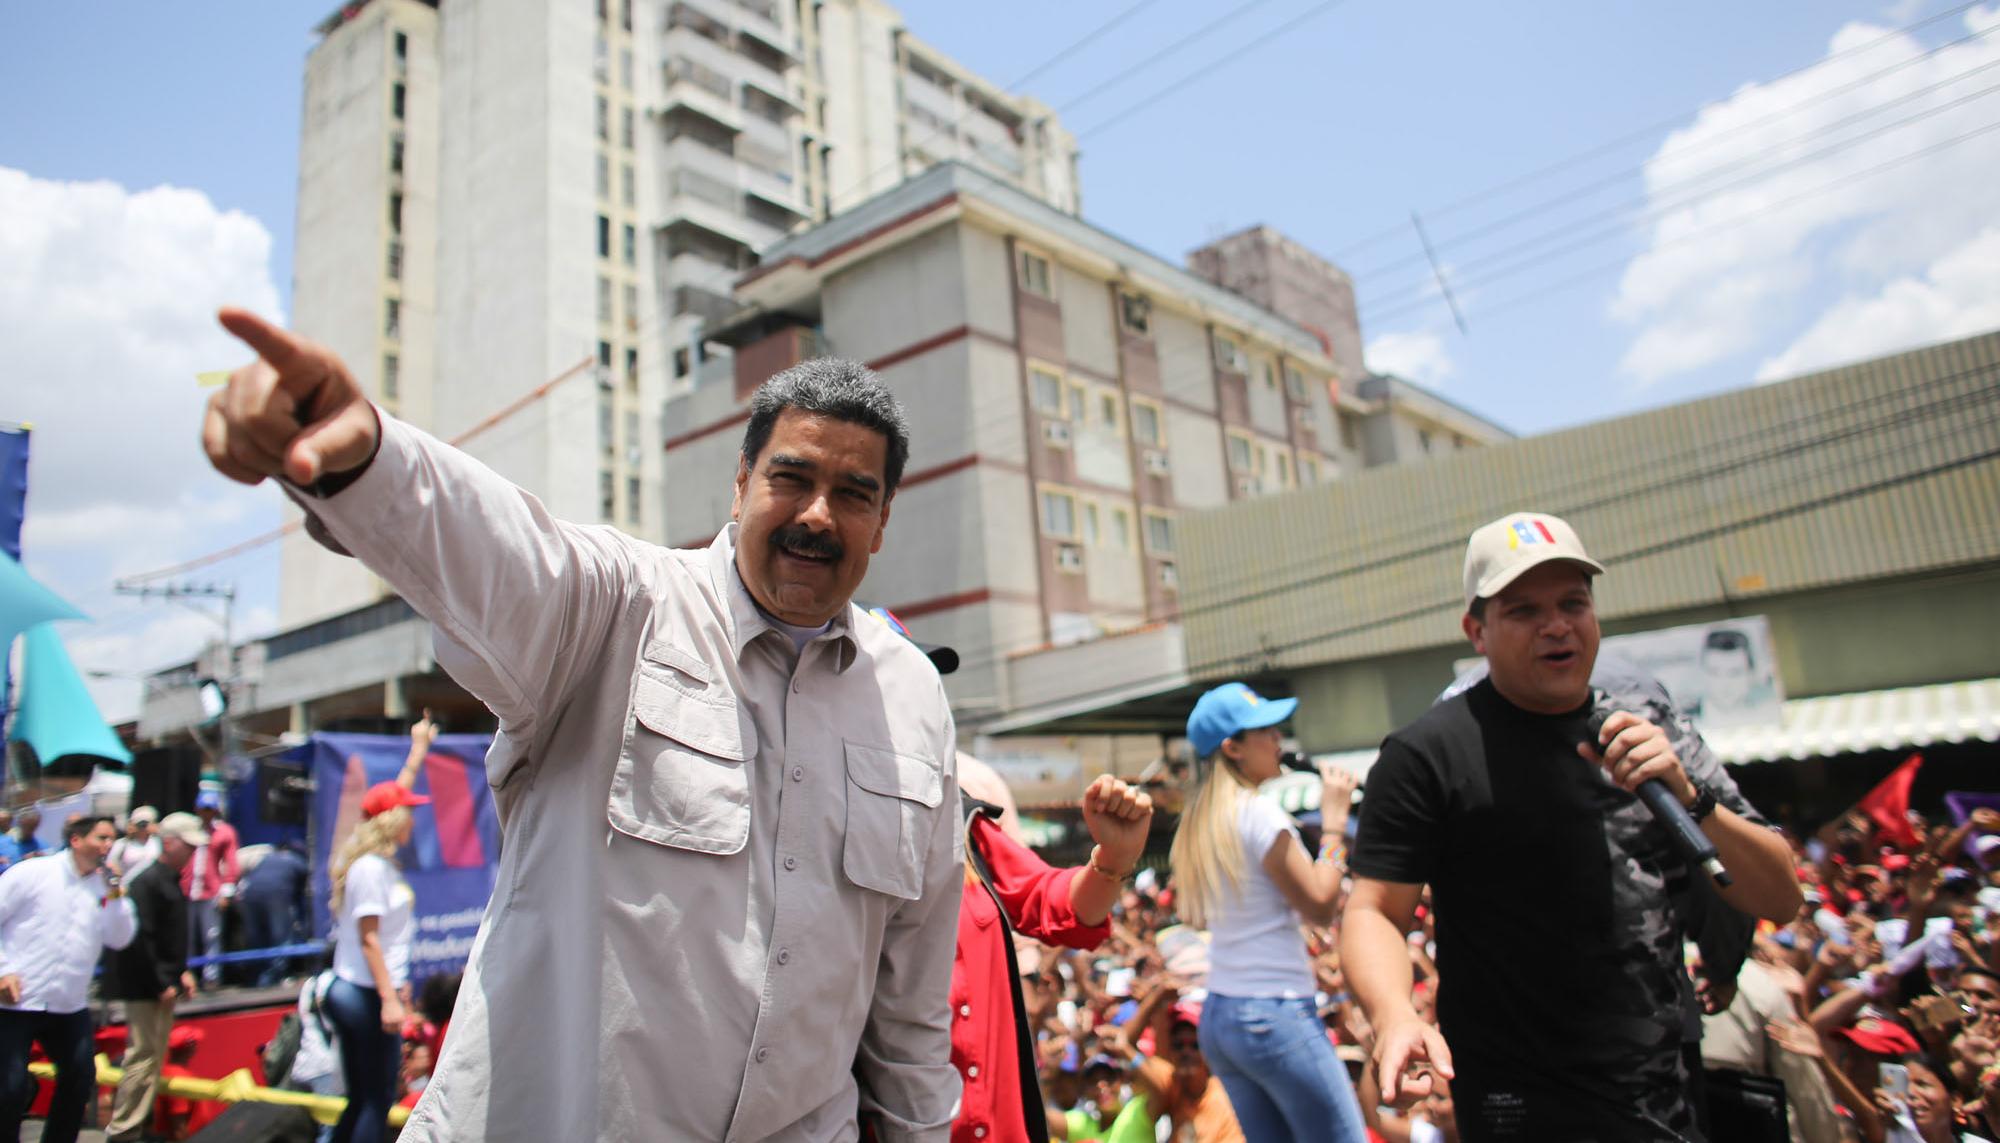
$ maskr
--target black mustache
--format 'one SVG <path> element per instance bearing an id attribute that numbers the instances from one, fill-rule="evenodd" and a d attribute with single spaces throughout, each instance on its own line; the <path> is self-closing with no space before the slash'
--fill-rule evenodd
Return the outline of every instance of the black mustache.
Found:
<path id="1" fill-rule="evenodd" d="M 834 537 L 814 533 L 801 526 L 793 525 L 777 529 L 771 534 L 770 543 L 774 549 L 788 552 L 795 555 L 838 560 L 844 556 L 844 546 Z"/>

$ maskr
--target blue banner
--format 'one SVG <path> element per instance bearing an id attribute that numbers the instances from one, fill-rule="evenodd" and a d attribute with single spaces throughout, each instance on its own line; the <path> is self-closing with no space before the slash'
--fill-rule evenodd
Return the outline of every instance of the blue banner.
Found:
<path id="1" fill-rule="evenodd" d="M 415 788 L 433 801 L 413 809 L 415 828 L 411 843 L 398 858 L 415 898 L 416 935 L 411 960 L 412 983 L 436 973 L 463 970 L 493 886 L 500 847 L 500 828 L 484 761 L 491 737 L 483 735 L 443 735 L 434 742 Z M 309 765 L 314 788 L 310 811 L 313 851 L 314 933 L 334 936 L 328 909 L 332 855 L 360 817 L 360 799 L 370 785 L 395 779 L 408 755 L 409 738 L 377 735 L 320 734 L 289 756 Z"/>
<path id="2" fill-rule="evenodd" d="M 28 470 L 30 431 L 24 426 L 0 427 L 0 551 L 16 561 L 20 559 Z M 0 646 L 0 730 L 4 730 L 9 715 L 11 640 L 7 640 L 8 646 Z"/>

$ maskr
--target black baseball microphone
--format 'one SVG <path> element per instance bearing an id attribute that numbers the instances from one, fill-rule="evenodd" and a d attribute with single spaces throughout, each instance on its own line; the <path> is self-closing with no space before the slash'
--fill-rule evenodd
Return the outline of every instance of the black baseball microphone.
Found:
<path id="1" fill-rule="evenodd" d="M 1656 778 L 1643 781 L 1634 792 L 1666 830 L 1674 846 L 1689 864 L 1705 870 L 1718 886 L 1727 887 L 1733 882 L 1714 845 L 1691 815 L 1662 780 Z M 1594 751 L 1602 752 L 1601 731 L 1608 718 L 1615 710 L 1605 692 L 1592 688 L 1592 703 L 1585 719 L 1585 739 Z"/>

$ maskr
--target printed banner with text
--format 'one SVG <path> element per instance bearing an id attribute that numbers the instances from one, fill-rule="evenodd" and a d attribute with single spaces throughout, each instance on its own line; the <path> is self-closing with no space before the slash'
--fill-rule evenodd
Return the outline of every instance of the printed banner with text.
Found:
<path id="1" fill-rule="evenodd" d="M 463 969 L 493 886 L 501 832 L 484 765 L 489 735 L 442 735 L 434 743 L 417 780 L 416 791 L 433 799 L 429 804 L 413 808 L 415 827 L 412 840 L 398 858 L 415 897 L 416 934 L 411 965 L 411 981 Z M 333 934 L 328 909 L 332 857 L 360 817 L 360 799 L 369 785 L 395 779 L 408 755 L 409 738 L 377 735 L 320 734 L 291 756 L 309 765 L 314 787 L 312 806 L 313 886 L 316 933 Z"/>

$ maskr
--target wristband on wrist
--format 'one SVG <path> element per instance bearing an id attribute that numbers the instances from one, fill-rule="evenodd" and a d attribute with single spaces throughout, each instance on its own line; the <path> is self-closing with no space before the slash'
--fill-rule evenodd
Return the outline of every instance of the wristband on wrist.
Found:
<path id="1" fill-rule="evenodd" d="M 1696 785 L 1697 794 L 1695 800 L 1688 808 L 1689 815 L 1697 822 L 1704 821 L 1714 812 L 1718 805 L 1717 798 L 1711 790 L 1704 786 Z"/>
<path id="2" fill-rule="evenodd" d="M 1095 872 L 1100 876 L 1117 883 L 1121 883 L 1131 876 L 1134 870 L 1129 869 L 1121 873 L 1108 868 L 1101 863 L 1102 846 L 1093 846 L 1088 862 L 1088 868 Z"/>

